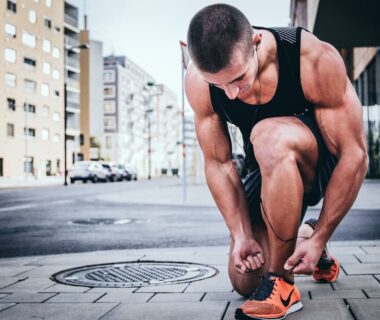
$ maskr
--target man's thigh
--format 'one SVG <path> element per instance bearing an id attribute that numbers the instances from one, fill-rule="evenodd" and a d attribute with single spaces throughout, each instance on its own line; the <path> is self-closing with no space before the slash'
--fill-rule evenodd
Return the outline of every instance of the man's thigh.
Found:
<path id="1" fill-rule="evenodd" d="M 305 193 L 312 189 L 312 187 L 315 181 L 318 162 L 318 142 L 316 137 L 309 127 L 299 118 L 292 116 L 286 117 L 276 117 L 264 119 L 255 125 L 251 133 L 251 140 L 256 158 L 259 164 L 262 169 L 269 166 L 271 172 L 271 165 L 275 165 L 280 162 L 275 160 L 293 153 L 297 162 L 297 166 L 303 181 Z M 266 170 L 261 170 L 264 175 Z"/>

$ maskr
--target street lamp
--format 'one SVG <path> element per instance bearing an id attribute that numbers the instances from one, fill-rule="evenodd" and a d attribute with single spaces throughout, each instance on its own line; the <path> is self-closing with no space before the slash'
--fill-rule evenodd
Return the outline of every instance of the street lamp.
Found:
<path id="1" fill-rule="evenodd" d="M 63 53 L 64 59 L 64 186 L 68 186 L 67 179 L 67 173 L 68 175 L 67 168 L 67 136 L 66 134 L 67 126 L 67 76 L 68 74 L 66 70 L 66 51 L 64 47 L 64 55 Z M 87 44 L 80 44 L 82 45 L 72 46 L 67 48 L 68 52 L 74 49 L 89 49 L 89 45 Z"/>

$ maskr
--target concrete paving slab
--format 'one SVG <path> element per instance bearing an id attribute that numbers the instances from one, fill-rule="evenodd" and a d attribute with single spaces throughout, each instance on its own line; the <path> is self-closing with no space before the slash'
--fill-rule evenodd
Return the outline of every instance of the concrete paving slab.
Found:
<path id="1" fill-rule="evenodd" d="M 235 292 L 208 292 L 204 297 L 202 300 L 202 302 L 209 301 L 227 301 L 231 302 L 234 301 L 238 302 L 242 304 L 247 299 Z"/>
<path id="2" fill-rule="evenodd" d="M 15 278 L 7 277 L 0 276 L 0 289 L 4 288 L 12 284 L 16 283 L 21 280 L 19 278 Z"/>
<path id="3" fill-rule="evenodd" d="M 371 254 L 380 254 L 380 246 L 363 246 L 362 248 L 366 253 Z"/>
<path id="4" fill-rule="evenodd" d="M 342 267 L 345 271 L 347 275 L 355 275 L 374 274 L 380 272 L 380 263 L 351 264 L 347 263 L 342 266 Z"/>
<path id="5" fill-rule="evenodd" d="M 240 307 L 244 302 L 245 301 L 240 301 L 237 300 L 229 302 L 228 307 L 224 316 L 222 319 L 223 320 L 235 320 L 235 313 L 236 309 Z"/>
<path id="6" fill-rule="evenodd" d="M 225 302 L 210 302 L 204 303 L 194 302 L 184 303 L 181 302 L 177 303 L 151 303 L 140 305 L 137 304 L 131 305 L 122 304 L 113 310 L 101 320 L 129 320 L 144 319 L 155 320 L 170 319 L 193 320 L 195 319 L 200 320 L 220 320 L 225 310 L 227 303 Z"/>
<path id="7" fill-rule="evenodd" d="M 185 292 L 232 292 L 233 288 L 229 279 L 228 274 L 227 267 L 226 266 L 222 267 L 218 267 L 219 273 L 213 277 L 200 281 L 191 282 Z"/>
<path id="8" fill-rule="evenodd" d="M 380 303 L 380 299 L 368 299 L 364 300 L 360 299 L 348 299 L 347 301 L 355 316 L 357 320 L 378 320 L 379 318 Z"/>
<path id="9" fill-rule="evenodd" d="M 91 288 L 84 292 L 89 293 L 111 293 L 113 292 L 121 294 L 128 294 L 133 292 L 137 290 L 139 288 L 135 287 L 130 287 L 132 288 Z"/>
<path id="10" fill-rule="evenodd" d="M 380 284 L 373 276 L 369 275 L 353 275 L 349 276 L 339 276 L 338 280 L 334 283 L 332 284 L 335 289 L 338 290 L 342 290 L 363 289 L 375 289 L 380 288 Z"/>
<path id="11" fill-rule="evenodd" d="M 331 248 L 332 253 L 338 257 L 338 256 L 343 255 L 355 254 L 359 254 L 368 253 L 361 248 L 362 247 L 356 246 L 339 247 L 341 246 L 337 247 Z"/>
<path id="12" fill-rule="evenodd" d="M 329 283 L 319 283 L 315 281 L 310 276 L 308 277 L 296 277 L 295 279 L 295 283 L 298 288 L 299 289 L 304 292 L 306 291 L 310 291 L 314 290 L 318 291 L 319 290 L 332 291 L 333 289 Z"/>
<path id="13" fill-rule="evenodd" d="M 39 291 L 42 292 L 56 292 L 60 293 L 65 292 L 81 293 L 85 292 L 89 290 L 89 287 L 72 286 L 70 285 L 56 284 L 58 283 L 52 282 L 54 283 L 52 286 L 45 288 L 42 290 Z"/>
<path id="14" fill-rule="evenodd" d="M 357 259 L 362 263 L 380 263 L 380 254 L 356 254 Z"/>
<path id="15" fill-rule="evenodd" d="M 309 293 L 311 293 L 311 299 L 314 300 L 336 299 L 351 298 L 363 298 L 363 299 L 367 298 L 363 292 L 363 291 L 358 289 L 354 289 L 352 290 L 334 290 L 336 291 L 328 290 L 313 290 Z"/>
<path id="16" fill-rule="evenodd" d="M 35 266 L 32 270 L 26 271 L 20 274 L 19 275 L 19 276 L 26 277 L 38 276 L 39 277 L 46 277 L 48 278 L 55 273 L 62 271 L 66 269 L 73 268 L 77 266 L 75 265 L 68 266 L 62 265 L 46 265 L 48 266 L 42 265 L 38 265 L 40 266 Z"/>
<path id="17" fill-rule="evenodd" d="M 105 294 L 103 293 L 59 293 L 55 295 L 52 298 L 47 300 L 46 303 L 90 303 L 95 302 Z"/>
<path id="18" fill-rule="evenodd" d="M 116 302 L 132 304 L 138 304 L 147 302 L 148 300 L 154 296 L 154 293 L 133 293 L 113 292 L 109 292 L 105 294 L 103 292 L 103 296 L 100 299 L 96 301 L 97 303 L 112 302 Z"/>
<path id="19" fill-rule="evenodd" d="M 0 301 L 0 311 L 2 311 L 11 307 L 17 304 L 15 303 L 1 303 Z"/>
<path id="20" fill-rule="evenodd" d="M 1 320 L 8 320 L 40 319 L 51 320 L 91 320 L 98 319 L 106 314 L 118 305 L 115 303 L 93 304 L 83 303 L 71 304 L 69 305 L 61 303 L 42 304 L 38 303 L 26 303 L 24 304 L 18 304 L 1 312 Z"/>
<path id="21" fill-rule="evenodd" d="M 376 289 L 366 289 L 364 290 L 367 295 L 371 298 L 380 298 L 380 287 Z"/>
<path id="22" fill-rule="evenodd" d="M 380 284 L 380 274 L 378 275 L 374 275 L 374 276 L 377 280 L 377 282 L 378 280 Z"/>
<path id="23" fill-rule="evenodd" d="M 3 298 L 0 300 L 3 304 L 3 302 L 26 303 L 41 303 L 47 300 L 55 295 L 54 293 L 34 293 L 19 292 L 8 295 L 7 297 Z"/>
<path id="24" fill-rule="evenodd" d="M 178 302 L 200 302 L 201 298 L 205 295 L 202 293 L 158 293 L 153 296 L 149 301 L 149 303 Z M 137 294 L 132 294 L 135 295 Z"/>
<path id="25" fill-rule="evenodd" d="M 338 260 L 341 264 L 348 263 L 360 263 L 360 261 L 355 257 L 357 256 L 353 254 L 339 253 L 335 253 L 334 249 L 329 250 L 331 251 L 332 255 L 334 255 Z"/>
<path id="26" fill-rule="evenodd" d="M 228 262 L 228 255 L 214 255 L 208 256 L 203 254 L 191 255 L 181 255 L 171 254 L 161 255 L 159 252 L 154 254 L 148 254 L 139 260 L 144 261 L 150 260 L 159 261 L 184 262 L 193 263 L 201 263 L 214 266 L 222 265 L 226 265 Z"/>
<path id="27" fill-rule="evenodd" d="M 289 320 L 303 320 L 307 319 L 320 320 L 332 319 L 337 320 L 353 320 L 351 315 L 343 301 L 344 300 L 302 300 L 303 308 L 302 310 L 293 314 L 288 317 Z M 361 300 L 364 301 L 364 299 Z"/>
<path id="28" fill-rule="evenodd" d="M 18 292 L 38 292 L 55 284 L 53 281 L 45 277 L 34 277 L 32 278 L 28 278 L 18 279 L 21 280 L 17 282 L 4 288 L 0 289 L 0 292 L 11 292 L 9 293 Z"/>
<path id="29" fill-rule="evenodd" d="M 181 284 L 163 285 L 151 286 L 141 287 L 139 288 L 134 292 L 139 293 L 145 293 L 143 292 L 154 293 L 164 292 L 171 293 L 180 293 L 185 291 L 189 284 L 187 283 L 179 283 Z"/>
<path id="30" fill-rule="evenodd" d="M 0 276 L 5 277 L 17 277 L 18 275 L 30 270 L 32 270 L 36 267 L 34 266 L 18 266 L 13 265 L 9 266 L 2 266 L 0 269 Z"/>

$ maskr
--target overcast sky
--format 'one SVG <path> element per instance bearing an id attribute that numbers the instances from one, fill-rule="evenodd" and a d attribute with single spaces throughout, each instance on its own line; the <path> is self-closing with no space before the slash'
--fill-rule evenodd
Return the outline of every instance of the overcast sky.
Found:
<path id="1" fill-rule="evenodd" d="M 202 8 L 207 5 L 220 2 L 218 1 L 198 0 L 88 0 L 70 0 L 70 2 L 79 7 L 81 20 L 85 10 L 88 17 L 88 27 L 91 39 L 102 41 L 104 54 L 126 55 L 153 76 L 157 83 L 164 83 L 177 94 L 180 102 L 181 94 L 181 58 L 179 46 L 179 40 L 186 40 L 187 27 L 193 15 Z M 270 26 L 285 26 L 289 24 L 290 0 L 231 0 L 222 2 L 236 6 L 245 14 L 253 25 Z"/>

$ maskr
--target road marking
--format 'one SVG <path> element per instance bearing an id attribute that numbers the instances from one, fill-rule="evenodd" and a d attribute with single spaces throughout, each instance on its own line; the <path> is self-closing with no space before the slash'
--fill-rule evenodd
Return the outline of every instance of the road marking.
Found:
<path id="1" fill-rule="evenodd" d="M 11 207 L 0 208 L 0 212 L 15 211 L 19 210 L 28 209 L 35 207 L 39 207 L 50 206 L 67 204 L 75 202 L 73 201 L 75 200 L 68 199 L 66 200 L 60 200 L 53 202 L 48 202 L 44 203 L 20 205 Z"/>

